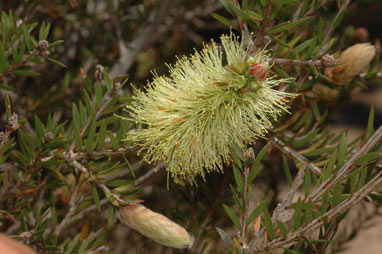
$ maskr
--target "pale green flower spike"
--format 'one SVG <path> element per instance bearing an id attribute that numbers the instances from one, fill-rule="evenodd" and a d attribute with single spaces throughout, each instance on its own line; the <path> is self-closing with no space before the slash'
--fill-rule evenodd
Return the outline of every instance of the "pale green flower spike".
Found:
<path id="1" fill-rule="evenodd" d="M 296 95 L 275 90 L 271 88 L 289 80 L 272 77 L 267 77 L 269 70 L 268 63 L 264 62 L 267 52 L 261 51 L 246 60 L 247 50 L 243 43 L 233 33 L 229 36 L 223 35 L 221 41 L 223 46 L 227 65 L 223 64 L 223 50 L 213 42 L 209 45 L 205 45 L 201 52 L 196 52 L 191 57 L 179 59 L 174 66 L 169 66 L 170 77 L 155 75 L 153 82 L 149 83 L 145 92 L 137 90 L 132 103 L 126 107 L 131 112 L 131 120 L 143 125 L 140 128 L 130 131 L 126 138 L 142 145 L 141 151 L 145 151 L 144 158 L 148 163 L 165 161 L 168 170 L 175 179 L 194 176 L 215 170 L 222 171 L 224 163 L 231 162 L 230 152 L 232 141 L 244 147 L 267 132 L 265 126 L 271 126 L 271 120 L 276 120 L 280 113 L 287 110 L 286 101 Z"/>

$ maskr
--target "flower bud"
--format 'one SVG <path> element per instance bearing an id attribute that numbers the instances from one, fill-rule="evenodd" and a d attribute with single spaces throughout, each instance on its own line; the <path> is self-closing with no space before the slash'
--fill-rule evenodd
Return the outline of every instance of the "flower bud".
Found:
<path id="1" fill-rule="evenodd" d="M 244 161 L 246 162 L 250 160 L 251 159 L 255 160 L 253 159 L 255 159 L 255 155 L 253 149 L 251 148 L 249 148 L 245 151 L 244 156 Z"/>
<path id="2" fill-rule="evenodd" d="M 38 50 L 41 51 L 46 51 L 48 48 L 49 44 L 47 40 L 42 40 L 38 42 Z"/>
<path id="3" fill-rule="evenodd" d="M 46 142 L 48 142 L 53 139 L 54 136 L 52 132 L 47 132 L 46 131 L 45 136 L 44 138 Z"/>
<path id="4" fill-rule="evenodd" d="M 339 65 L 332 68 L 325 69 L 325 75 L 334 83 L 339 84 L 343 84 L 348 83 L 352 80 L 354 76 L 360 74 L 363 69 L 370 63 L 375 54 L 376 48 L 368 43 L 359 43 L 361 44 L 356 44 L 348 48 L 343 52 L 340 55 L 336 62 Z"/>
<path id="5" fill-rule="evenodd" d="M 269 69 L 265 65 L 264 63 L 255 63 L 257 64 L 252 64 L 252 65 L 249 71 L 249 75 L 252 77 L 255 77 L 261 80 L 265 80 L 267 77 L 269 73 Z"/>
<path id="6" fill-rule="evenodd" d="M 322 55 L 321 62 L 324 67 L 330 67 L 334 65 L 335 63 L 335 59 L 332 55 L 326 54 L 323 57 Z"/>
<path id="7" fill-rule="evenodd" d="M 98 64 L 95 67 L 95 78 L 99 81 L 103 81 L 104 79 L 104 67 L 102 65 Z"/>
<path id="8" fill-rule="evenodd" d="M 120 207 L 119 212 L 120 219 L 123 223 L 132 228 L 136 230 L 145 236 L 165 246 L 176 248 L 187 248 L 191 246 L 193 239 L 184 228 L 172 221 L 166 217 L 158 213 L 152 211 L 144 206 L 140 204 L 132 204 L 132 205 Z"/>

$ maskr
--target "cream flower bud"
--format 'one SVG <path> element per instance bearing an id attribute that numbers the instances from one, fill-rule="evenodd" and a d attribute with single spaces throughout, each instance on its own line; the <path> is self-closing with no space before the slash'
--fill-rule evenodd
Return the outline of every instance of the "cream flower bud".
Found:
<path id="1" fill-rule="evenodd" d="M 222 48 L 213 42 L 200 52 L 196 52 L 191 57 L 179 59 L 174 66 L 169 66 L 170 77 L 156 76 L 152 83 L 147 84 L 146 92 L 137 90 L 132 103 L 126 107 L 131 115 L 129 120 L 142 124 L 141 128 L 129 131 L 127 139 L 140 144 L 142 149 L 145 153 L 144 158 L 147 162 L 157 162 L 164 160 L 168 170 L 175 179 L 200 175 L 204 176 L 205 172 L 214 171 L 222 171 L 224 163 L 229 163 L 233 160 L 230 155 L 232 142 L 236 143 L 243 148 L 248 144 L 252 143 L 267 132 L 266 126 L 272 126 L 272 121 L 276 119 L 281 113 L 286 111 L 288 98 L 294 98 L 295 94 L 281 92 L 272 88 L 290 79 L 279 79 L 274 76 L 269 76 L 269 67 L 265 50 L 260 51 L 247 59 L 247 48 L 233 34 L 221 37 Z"/>
<path id="2" fill-rule="evenodd" d="M 354 76 L 360 74 L 371 61 L 373 59 L 376 50 L 374 46 L 367 43 L 360 43 L 352 46 L 348 48 L 340 54 L 339 58 L 335 62 L 340 65 L 330 68 L 325 69 L 325 75 L 334 83 L 339 84 L 343 84 L 348 83 L 352 80 Z"/>
<path id="3" fill-rule="evenodd" d="M 191 246 L 193 239 L 184 228 L 172 221 L 166 217 L 158 213 L 154 212 L 140 204 L 132 204 L 132 205 L 120 207 L 119 212 L 120 219 L 123 223 L 144 235 L 145 236 L 165 246 L 176 248 L 188 248 Z"/>

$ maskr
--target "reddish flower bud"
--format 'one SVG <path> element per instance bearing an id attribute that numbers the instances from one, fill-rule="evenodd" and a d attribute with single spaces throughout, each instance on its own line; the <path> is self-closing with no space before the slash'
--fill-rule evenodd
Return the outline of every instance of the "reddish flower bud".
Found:
<path id="1" fill-rule="evenodd" d="M 262 63 L 257 63 L 252 65 L 249 71 L 249 75 L 253 77 L 255 77 L 261 80 L 265 80 L 267 77 L 269 73 L 269 69 Z"/>

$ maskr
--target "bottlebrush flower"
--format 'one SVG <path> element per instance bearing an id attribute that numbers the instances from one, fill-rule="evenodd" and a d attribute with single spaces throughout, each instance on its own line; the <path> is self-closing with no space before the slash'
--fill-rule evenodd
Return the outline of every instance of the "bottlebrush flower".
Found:
<path id="1" fill-rule="evenodd" d="M 325 75 L 334 83 L 339 84 L 343 84 L 348 83 L 352 80 L 354 76 L 360 74 L 371 61 L 373 59 L 376 50 L 374 46 L 369 43 L 360 43 L 352 46 L 343 51 L 335 62 L 340 65 L 330 68 L 325 68 Z"/>
<path id="2" fill-rule="evenodd" d="M 231 162 L 230 151 L 232 142 L 243 146 L 253 142 L 267 132 L 265 126 L 271 126 L 271 121 L 276 119 L 283 112 L 287 110 L 286 102 L 296 94 L 281 92 L 271 88 L 283 82 L 288 82 L 288 79 L 279 79 L 274 76 L 269 77 L 269 65 L 265 60 L 267 56 L 265 51 L 258 51 L 254 56 L 247 58 L 247 50 L 243 43 L 238 38 L 231 34 L 230 36 L 222 35 L 221 40 L 223 49 L 213 42 L 209 45 L 205 45 L 201 52 L 195 52 L 192 56 L 179 59 L 175 65 L 169 65 L 170 76 L 156 76 L 143 92 L 136 89 L 132 104 L 126 107 L 131 115 L 129 119 L 143 126 L 128 133 L 126 138 L 142 145 L 140 151 L 145 151 L 144 158 L 148 163 L 164 160 L 168 171 L 175 177 L 193 177 L 213 170 L 222 171 L 223 164 Z"/>
<path id="3" fill-rule="evenodd" d="M 138 204 L 132 204 L 132 205 L 120 207 L 119 210 L 119 216 L 122 222 L 128 226 L 136 230 L 147 237 L 161 244 L 169 247 L 178 248 L 187 248 L 191 246 L 193 239 L 184 228 L 172 221 L 166 217 L 158 213 L 154 212 L 142 205 Z"/>

